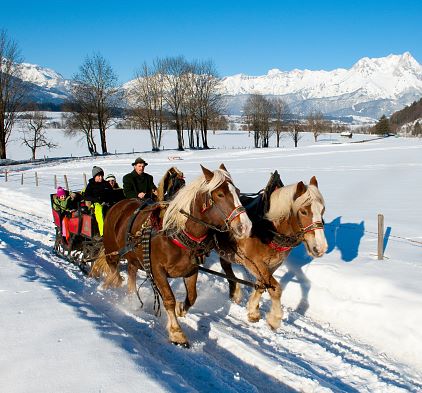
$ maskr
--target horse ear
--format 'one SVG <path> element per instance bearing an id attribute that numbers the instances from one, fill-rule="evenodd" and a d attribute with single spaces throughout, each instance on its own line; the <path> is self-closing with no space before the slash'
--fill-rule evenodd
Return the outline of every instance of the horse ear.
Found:
<path id="1" fill-rule="evenodd" d="M 209 183 L 213 177 L 214 176 L 213 172 L 204 167 L 205 166 L 200 165 L 203 173 L 205 177 L 206 182 Z"/>
<path id="2" fill-rule="evenodd" d="M 293 199 L 295 200 L 299 197 L 306 192 L 306 188 L 305 184 L 301 181 L 298 183 L 297 184 L 296 191 Z"/>
<path id="3" fill-rule="evenodd" d="M 223 163 L 222 162 L 219 168 L 220 169 L 225 171 L 228 172 L 228 171 Z"/>
<path id="4" fill-rule="evenodd" d="M 318 182 L 315 176 L 313 176 L 310 180 L 310 185 L 312 185 L 318 188 Z"/>

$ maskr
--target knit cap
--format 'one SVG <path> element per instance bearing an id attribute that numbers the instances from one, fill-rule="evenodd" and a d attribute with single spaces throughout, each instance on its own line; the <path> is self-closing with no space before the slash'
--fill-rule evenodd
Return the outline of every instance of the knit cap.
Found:
<path id="1" fill-rule="evenodd" d="M 98 175 L 102 174 L 104 177 L 104 173 L 103 169 L 97 166 L 94 166 L 92 169 L 92 177 L 94 178 Z"/>
<path id="2" fill-rule="evenodd" d="M 107 181 L 113 180 L 116 181 L 116 177 L 112 174 L 108 174 L 105 178 L 106 182 Z"/>
<path id="3" fill-rule="evenodd" d="M 57 189 L 56 193 L 57 197 L 66 196 L 66 192 L 63 188 L 59 186 Z"/>

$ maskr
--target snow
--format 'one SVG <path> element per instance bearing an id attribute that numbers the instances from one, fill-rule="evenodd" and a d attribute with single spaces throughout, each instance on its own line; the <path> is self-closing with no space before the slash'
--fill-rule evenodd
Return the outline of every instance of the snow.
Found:
<path id="1" fill-rule="evenodd" d="M 366 57 L 359 60 L 349 69 L 342 68 L 329 71 L 293 70 L 289 72 L 284 72 L 277 69 L 270 70 L 267 75 L 253 77 L 240 74 L 223 78 L 222 85 L 223 94 L 233 95 L 254 93 L 279 95 L 294 94 L 301 94 L 304 99 L 333 97 L 348 94 L 352 94 L 360 90 L 365 91 L 365 100 L 386 99 L 396 99 L 412 88 L 422 91 L 422 66 L 413 58 L 408 51 L 401 55 L 391 55 L 381 58 L 371 58 Z"/>
<path id="2" fill-rule="evenodd" d="M 373 139 L 369 136 L 355 135 L 347 140 L 337 135 L 322 135 L 315 144 L 311 135 L 306 133 L 295 150 L 291 140 L 283 139 L 281 148 L 253 149 L 253 139 L 245 132 L 219 132 L 209 134 L 210 151 L 168 150 L 176 145 L 175 132 L 166 131 L 163 151 L 151 153 L 147 132 L 135 130 L 110 130 L 109 150 L 118 154 L 94 158 L 86 156 L 87 150 L 74 140 L 64 139 L 61 130 L 49 130 L 49 134 L 62 146 L 57 151 L 39 153 L 62 158 L 7 166 L 9 173 L 6 183 L 0 166 L 0 307 L 3 313 L 0 328 L 0 350 L 1 392 L 136 392 L 140 391 L 315 392 L 414 392 L 422 390 L 422 286 L 422 252 L 421 202 L 422 139 L 406 138 Z M 170 166 L 177 165 L 189 182 L 200 173 L 199 163 L 213 170 L 223 161 L 242 192 L 255 192 L 265 186 L 272 171 L 278 170 L 284 183 L 289 184 L 316 176 L 326 204 L 325 229 L 329 250 L 322 258 L 310 260 L 302 246 L 297 248 L 274 276 L 282 283 L 283 325 L 275 332 L 270 330 L 264 319 L 254 325 L 247 321 L 246 304 L 249 288 L 243 288 L 245 295 L 240 306 L 229 302 L 227 284 L 219 277 L 201 274 L 198 283 L 198 300 L 181 323 L 192 345 L 189 351 L 167 343 L 166 316 L 154 316 L 152 293 L 148 286 L 143 286 L 139 293 L 145 304 L 142 309 L 137 298 L 126 296 L 125 289 L 103 290 L 99 282 L 86 277 L 76 268 L 51 253 L 54 235 L 49 196 L 54 190 L 53 176 L 57 174 L 60 184 L 65 173 L 73 190 L 83 185 L 83 173 L 90 175 L 92 166 L 99 165 L 119 179 L 131 169 L 130 164 L 139 154 L 149 162 L 148 171 L 157 182 Z M 377 216 L 381 212 L 385 217 L 385 260 L 377 260 Z M 16 139 L 10 146 L 10 159 L 17 160 L 29 158 Z M 182 280 L 174 280 L 172 284 L 179 299 L 185 295 Z M 217 256 L 212 254 L 205 266 L 219 270 Z M 242 268 L 236 266 L 236 274 L 245 279 L 252 279 Z M 269 310 L 269 297 L 264 293 L 262 314 Z M 34 186 L 34 171 L 39 177 L 39 187 Z"/>

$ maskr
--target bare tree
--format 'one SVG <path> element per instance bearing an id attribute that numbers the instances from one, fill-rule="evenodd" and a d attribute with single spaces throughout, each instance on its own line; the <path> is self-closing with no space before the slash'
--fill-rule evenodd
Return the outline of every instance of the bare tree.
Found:
<path id="1" fill-rule="evenodd" d="M 282 132 L 286 130 L 285 122 L 289 109 L 287 103 L 281 98 L 277 97 L 277 98 L 272 99 L 273 110 L 274 124 L 274 129 L 276 136 L 276 146 L 280 148 L 280 140 Z"/>
<path id="2" fill-rule="evenodd" d="M 302 138 L 302 135 L 300 135 L 303 131 L 303 126 L 298 120 L 294 120 L 296 121 L 291 122 L 288 127 L 288 133 L 294 142 L 296 148 L 298 145 L 299 140 Z"/>
<path id="3" fill-rule="evenodd" d="M 17 114 L 21 108 L 26 92 L 26 88 L 24 83 L 21 79 L 21 69 L 19 64 L 22 60 L 20 54 L 17 44 L 10 38 L 5 30 L 0 30 L 0 159 L 7 159 L 6 147 L 16 119 Z"/>
<path id="4" fill-rule="evenodd" d="M 95 54 L 91 57 L 87 56 L 80 68 L 78 73 L 73 77 L 73 81 L 76 86 L 73 92 L 75 97 L 76 103 L 80 101 L 88 102 L 96 115 L 96 121 L 99 129 L 102 153 L 107 154 L 106 130 L 110 127 L 113 114 L 113 109 L 118 105 L 118 93 L 117 76 L 108 62 L 101 54 Z"/>
<path id="5" fill-rule="evenodd" d="M 153 151 L 159 151 L 161 144 L 163 128 L 165 120 L 164 103 L 164 78 L 157 60 L 150 67 L 145 62 L 136 75 L 136 79 L 133 86 L 128 93 L 129 102 L 133 102 L 132 117 L 144 128 L 149 129 Z"/>
<path id="6" fill-rule="evenodd" d="M 197 62 L 194 67 L 195 73 L 195 93 L 197 104 L 197 115 L 200 126 L 203 148 L 208 149 L 208 144 L 207 135 L 210 125 L 211 120 L 221 115 L 222 103 L 221 95 L 218 92 L 218 86 L 220 82 L 216 69 L 212 61 Z"/>
<path id="7" fill-rule="evenodd" d="M 270 122 L 273 112 L 273 106 L 270 100 L 266 99 L 263 95 L 255 94 L 248 98 L 243 108 L 244 116 L 249 130 L 254 132 L 254 147 L 269 147 L 270 129 Z"/>
<path id="8" fill-rule="evenodd" d="M 314 111 L 310 112 L 306 119 L 307 121 L 307 127 L 313 134 L 315 142 L 317 142 L 317 140 L 318 136 L 322 134 L 327 127 L 327 123 L 324 119 L 322 112 L 318 111 Z"/>
<path id="9" fill-rule="evenodd" d="M 176 130 L 179 150 L 184 150 L 183 127 L 183 106 L 187 89 L 186 76 L 191 71 L 191 67 L 182 55 L 177 57 L 169 57 L 159 61 L 159 65 L 160 71 L 164 78 L 164 86 L 166 107 L 172 116 Z"/>
<path id="10" fill-rule="evenodd" d="M 45 147 L 49 149 L 56 148 L 58 145 L 54 143 L 49 140 L 46 134 L 46 124 L 48 119 L 43 112 L 38 111 L 34 110 L 25 116 L 25 120 L 24 120 L 26 127 L 22 132 L 22 144 L 30 148 L 32 155 L 32 160 L 36 160 L 36 152 L 38 148 Z"/>
<path id="11" fill-rule="evenodd" d="M 93 133 L 96 123 L 96 117 L 93 109 L 89 103 L 81 100 L 81 96 L 78 96 L 78 102 L 74 101 L 73 104 L 67 104 L 68 113 L 64 114 L 63 117 L 65 128 L 65 134 L 70 137 L 78 135 L 82 135 L 82 138 L 85 139 L 89 153 L 93 156 L 98 154 L 97 148 Z"/>

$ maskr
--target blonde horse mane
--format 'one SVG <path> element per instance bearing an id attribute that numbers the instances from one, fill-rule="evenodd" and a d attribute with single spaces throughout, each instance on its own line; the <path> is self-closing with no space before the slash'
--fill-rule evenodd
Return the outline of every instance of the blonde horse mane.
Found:
<path id="1" fill-rule="evenodd" d="M 183 172 L 180 171 L 180 170 L 173 166 L 174 167 L 169 168 L 159 182 L 157 188 L 157 193 L 158 201 L 164 201 L 164 196 L 166 191 L 165 188 L 165 183 L 168 178 L 172 173 L 172 172 L 176 172 L 178 175 L 183 176 Z"/>
<path id="2" fill-rule="evenodd" d="M 194 202 L 198 194 L 208 193 L 209 194 L 227 180 L 232 180 L 230 175 L 226 170 L 218 169 L 213 172 L 213 177 L 208 184 L 203 174 L 181 189 L 170 203 L 163 217 L 163 231 L 170 229 L 180 230 L 184 229 L 185 224 L 188 218 L 179 211 L 183 210 L 189 213 L 191 212 L 192 202 Z"/>
<path id="3" fill-rule="evenodd" d="M 271 221 L 283 221 L 288 219 L 291 213 L 296 214 L 301 207 L 308 206 L 316 201 L 324 205 L 324 200 L 318 188 L 313 185 L 308 185 L 306 191 L 295 200 L 293 199 L 297 188 L 297 182 L 296 184 L 288 185 L 278 189 L 272 193 L 270 200 L 270 208 L 266 215 L 266 218 Z"/>

